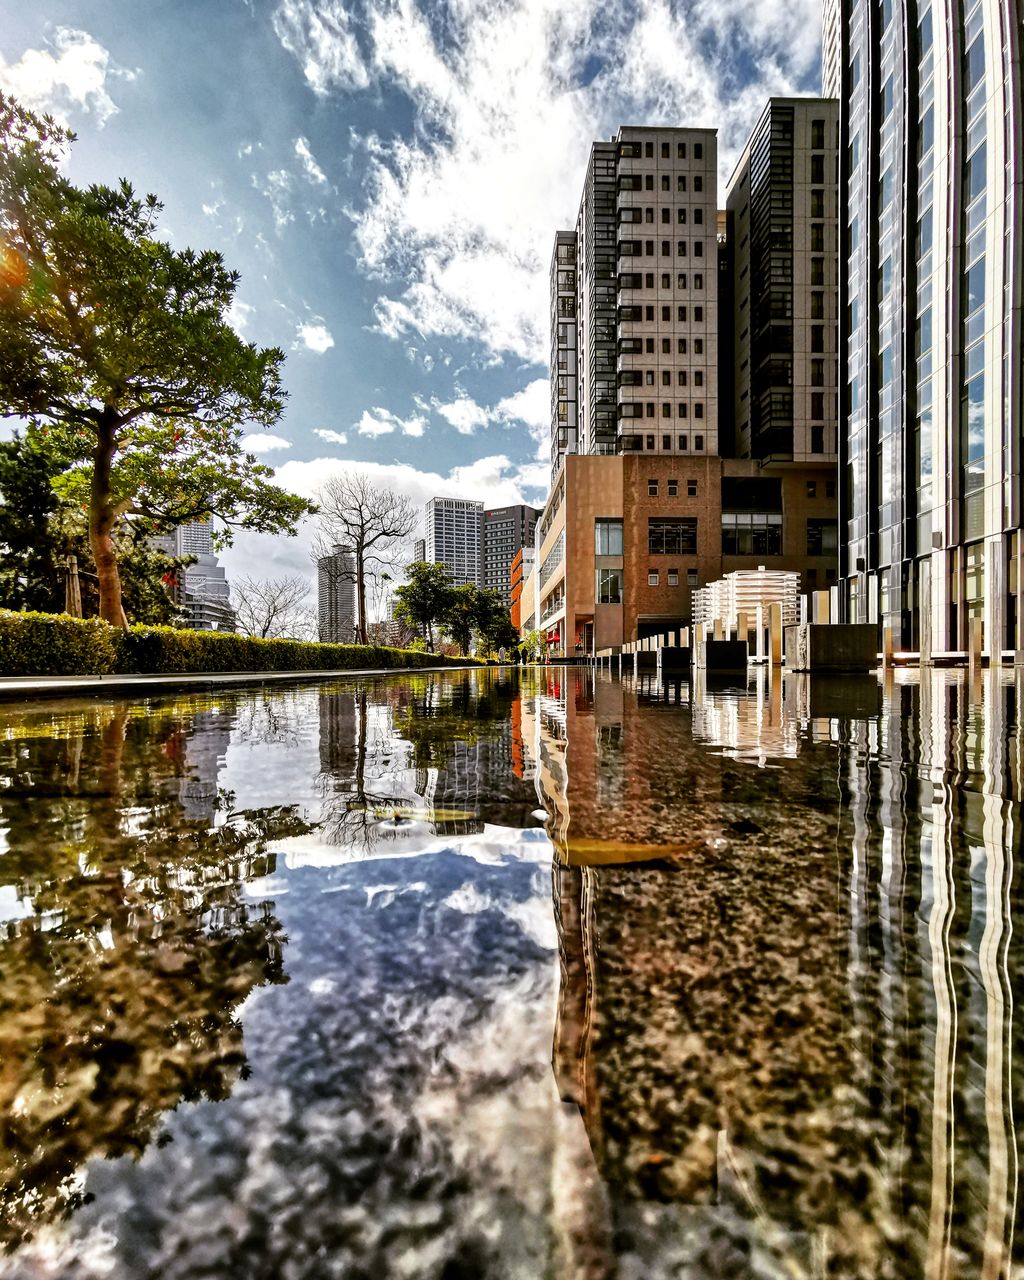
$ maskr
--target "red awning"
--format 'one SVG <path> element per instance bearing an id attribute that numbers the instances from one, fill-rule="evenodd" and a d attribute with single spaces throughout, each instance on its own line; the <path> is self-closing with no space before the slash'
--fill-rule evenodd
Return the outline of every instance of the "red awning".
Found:
<path id="1" fill-rule="evenodd" d="M 560 639 L 560 634 L 558 630 L 552 630 L 547 633 L 547 643 L 558 643 Z"/>

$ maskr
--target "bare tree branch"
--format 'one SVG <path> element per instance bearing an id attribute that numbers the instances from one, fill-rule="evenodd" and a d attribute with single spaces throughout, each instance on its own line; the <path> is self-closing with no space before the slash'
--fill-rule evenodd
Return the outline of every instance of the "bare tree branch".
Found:
<path id="1" fill-rule="evenodd" d="M 352 550 L 355 567 L 357 618 L 357 642 L 368 643 L 368 580 L 381 565 L 390 563 L 391 557 L 416 526 L 416 513 L 405 496 L 374 485 L 365 473 L 355 471 L 327 480 L 317 494 L 319 542 L 321 548 L 342 545 Z"/>
<path id="2" fill-rule="evenodd" d="M 290 575 L 283 578 L 262 580 L 246 577 L 235 579 L 232 584 L 235 603 L 237 631 L 241 634 L 267 639 L 293 638 L 300 639 L 316 639 L 316 616 L 308 601 L 309 584 L 301 575 Z"/>

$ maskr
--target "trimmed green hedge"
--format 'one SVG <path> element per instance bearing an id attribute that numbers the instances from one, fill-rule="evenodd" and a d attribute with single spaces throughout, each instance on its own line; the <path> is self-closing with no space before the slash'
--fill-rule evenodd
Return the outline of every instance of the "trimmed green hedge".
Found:
<path id="1" fill-rule="evenodd" d="M 78 619 L 63 615 L 0 610 L 0 676 L 44 675 L 217 673 L 367 669 L 402 669 L 457 665 L 477 665 L 476 661 L 387 647 L 312 643 L 286 640 L 264 640 L 217 632 L 201 632 L 165 627 L 135 626 L 126 632 L 95 619 Z"/>

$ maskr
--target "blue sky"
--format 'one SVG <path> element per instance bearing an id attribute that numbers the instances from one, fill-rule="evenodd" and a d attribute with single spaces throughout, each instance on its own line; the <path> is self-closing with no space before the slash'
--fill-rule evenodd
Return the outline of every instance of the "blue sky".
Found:
<path id="1" fill-rule="evenodd" d="M 241 276 L 234 322 L 248 340 L 285 347 L 288 406 L 278 428 L 252 442 L 290 488 L 309 494 L 330 473 L 357 465 L 420 502 L 434 492 L 470 496 L 492 503 L 544 500 L 547 471 L 547 271 L 553 232 L 574 222 L 588 144 L 626 122 L 718 126 L 723 181 L 769 94 L 817 92 L 819 80 L 820 0 L 446 0 L 41 0 L 8 8 L 0 35 L 0 84 L 28 105 L 54 111 L 79 132 L 70 175 L 81 182 L 127 178 L 165 201 L 164 232 L 177 245 L 218 248 Z M 225 557 L 234 572 L 309 572 L 307 530 L 297 540 L 246 536 Z"/>

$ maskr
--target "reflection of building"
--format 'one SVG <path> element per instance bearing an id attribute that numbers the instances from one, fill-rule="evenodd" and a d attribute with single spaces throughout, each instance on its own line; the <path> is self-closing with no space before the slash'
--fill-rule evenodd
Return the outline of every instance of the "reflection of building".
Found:
<path id="1" fill-rule="evenodd" d="M 562 675 L 561 722 L 548 729 L 541 707 L 551 702 L 552 685 L 539 686 L 530 716 L 544 751 L 564 752 L 568 776 L 540 768 L 538 777 L 557 854 L 553 884 L 562 973 L 552 1061 L 560 1093 L 581 1110 L 619 1229 L 641 1233 L 657 1202 L 694 1205 L 692 1274 L 722 1274 L 701 1251 L 722 1227 L 733 1233 L 755 1204 L 766 1274 L 1011 1276 L 1020 1257 L 1015 1124 L 1024 1102 L 1014 998 L 1024 958 L 1014 855 L 1020 847 L 1024 768 L 1014 712 L 1024 694 L 1024 677 L 990 670 L 976 695 L 952 672 L 899 676 L 900 684 L 757 673 L 748 690 L 711 692 L 698 680 L 689 706 L 644 705 L 627 684 L 579 669 Z"/>
<path id="2" fill-rule="evenodd" d="M 352 549 L 336 544 L 330 554 L 318 559 L 318 606 L 319 640 L 330 643 L 351 643 L 355 638 L 356 630 L 355 617 L 356 603 L 355 558 Z"/>
<path id="3" fill-rule="evenodd" d="M 177 526 L 167 533 L 152 538 L 153 545 L 170 557 L 195 557 L 195 562 L 181 569 L 175 593 L 177 602 L 185 607 L 188 628 L 198 630 L 233 630 L 236 615 L 230 604 L 230 591 L 225 572 L 212 548 L 212 521 L 198 520 Z"/>
<path id="4" fill-rule="evenodd" d="M 463 499 L 435 497 L 426 502 L 424 514 L 425 549 L 423 558 L 428 562 L 446 564 L 456 585 L 469 583 L 480 587 L 482 579 L 482 528 L 484 507 L 482 503 Z"/>
<path id="5" fill-rule="evenodd" d="M 185 772 L 178 785 L 183 817 L 190 822 L 204 821 L 213 825 L 218 799 L 218 776 L 225 763 L 233 725 L 231 716 L 215 711 L 197 711 L 192 718 L 191 728 L 184 743 Z"/>
<path id="6" fill-rule="evenodd" d="M 840 262 L 846 264 L 839 317 L 845 403 L 840 434 L 844 489 L 842 564 L 849 621 L 882 623 L 893 630 L 895 648 L 913 651 L 965 651 L 971 619 L 983 620 L 985 650 L 1024 649 L 1021 423 L 1024 412 L 1024 257 L 1020 240 L 1024 223 L 1024 70 L 1021 58 L 1021 0 L 896 4 L 853 0 L 826 6 L 825 89 L 842 100 Z"/>

